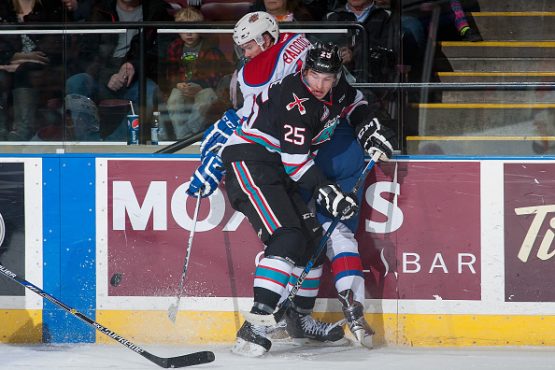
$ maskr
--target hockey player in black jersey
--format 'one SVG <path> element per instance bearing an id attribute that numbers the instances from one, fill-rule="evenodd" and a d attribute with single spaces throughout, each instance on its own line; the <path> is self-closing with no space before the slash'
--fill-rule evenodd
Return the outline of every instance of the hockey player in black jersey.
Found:
<path id="1" fill-rule="evenodd" d="M 349 85 L 341 74 L 341 60 L 336 46 L 318 44 L 308 55 L 303 70 L 272 84 L 255 98 L 252 111 L 247 121 L 232 134 L 222 153 L 222 158 L 227 172 L 226 189 L 232 206 L 246 215 L 257 233 L 266 246 L 265 255 L 257 267 L 254 281 L 254 302 L 251 312 L 262 315 L 268 315 L 273 313 L 295 265 L 303 266 L 308 260 L 322 235 L 321 227 L 299 194 L 299 187 L 314 194 L 319 204 L 335 216 L 341 214 L 345 219 L 353 216 L 357 212 L 356 195 L 343 193 L 338 186 L 327 179 L 314 164 L 315 150 L 332 136 L 340 117 L 346 118 L 355 128 L 360 143 L 371 155 L 377 150 L 383 153 L 383 160 L 392 156 L 394 134 L 388 128 L 382 127 L 360 92 Z M 237 341 L 233 349 L 235 353 L 253 356 L 260 356 L 270 349 L 271 341 L 267 338 L 265 327 L 246 321 L 237 334 Z M 297 299 L 295 303 L 302 309 L 303 299 Z"/>

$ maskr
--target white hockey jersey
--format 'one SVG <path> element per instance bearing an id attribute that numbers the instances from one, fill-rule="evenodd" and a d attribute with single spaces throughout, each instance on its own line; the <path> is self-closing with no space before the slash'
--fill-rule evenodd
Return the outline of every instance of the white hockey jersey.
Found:
<path id="1" fill-rule="evenodd" d="M 266 88 L 269 84 L 297 71 L 301 70 L 306 55 L 311 45 L 310 41 L 301 34 L 281 33 L 277 43 L 272 46 L 261 53 L 247 63 L 239 70 L 237 78 L 244 101 L 243 106 L 237 110 L 237 115 L 243 120 L 250 115 L 255 97 Z"/>

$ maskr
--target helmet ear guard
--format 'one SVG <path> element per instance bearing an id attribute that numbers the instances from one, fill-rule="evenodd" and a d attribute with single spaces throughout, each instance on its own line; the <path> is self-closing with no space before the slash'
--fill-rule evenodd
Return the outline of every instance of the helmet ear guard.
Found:
<path id="1" fill-rule="evenodd" d="M 268 13 L 261 11 L 249 13 L 243 16 L 236 24 L 233 31 L 233 39 L 236 45 L 240 46 L 252 40 L 254 40 L 259 46 L 263 47 L 264 41 L 263 35 L 267 32 L 274 39 L 274 43 L 278 41 L 279 35 L 279 27 L 277 22 L 273 16 Z"/>

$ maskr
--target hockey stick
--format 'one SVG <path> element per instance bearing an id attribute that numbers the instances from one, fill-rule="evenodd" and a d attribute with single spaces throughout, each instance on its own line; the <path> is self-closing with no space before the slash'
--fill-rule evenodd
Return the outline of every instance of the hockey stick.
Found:
<path id="1" fill-rule="evenodd" d="M 196 142 L 201 141 L 205 131 L 203 131 L 190 135 L 166 147 L 154 152 L 154 154 L 171 154 L 183 149 L 192 144 Z"/>
<path id="2" fill-rule="evenodd" d="M 332 221 L 319 243 L 314 253 L 306 265 L 286 299 L 281 304 L 273 315 L 262 315 L 244 312 L 243 315 L 245 316 L 246 320 L 253 324 L 266 326 L 275 325 L 280 321 L 303 283 L 306 277 L 324 250 L 326 249 L 327 243 L 338 223 L 340 222 L 342 215 L 337 215 Z M 351 193 L 357 193 L 361 186 L 363 186 L 367 176 L 379 159 L 382 153 L 380 151 L 376 151 L 369 162 L 363 170 L 352 189 Z M 345 209 L 344 214 L 348 213 L 351 209 Z"/>
<path id="3" fill-rule="evenodd" d="M 178 295 L 177 295 L 175 304 L 170 305 L 168 309 L 168 316 L 171 321 L 175 323 L 181 297 L 183 293 L 185 277 L 188 269 L 189 260 L 192 247 L 193 237 L 195 232 L 201 198 L 201 192 L 199 191 L 197 198 L 196 205 L 193 218 L 193 223 L 192 228 L 190 232 L 186 254 L 182 272 L 179 287 Z"/>
<path id="4" fill-rule="evenodd" d="M 48 300 L 89 325 L 103 334 L 115 340 L 121 344 L 161 367 L 166 368 L 177 368 L 194 365 L 208 363 L 215 360 L 215 356 L 213 352 L 209 351 L 202 351 L 175 357 L 165 358 L 156 356 L 148 352 L 142 348 L 116 333 L 98 323 L 75 309 L 70 307 L 23 278 L 18 277 L 17 275 L 0 264 L 0 273 L 28 289 Z"/>

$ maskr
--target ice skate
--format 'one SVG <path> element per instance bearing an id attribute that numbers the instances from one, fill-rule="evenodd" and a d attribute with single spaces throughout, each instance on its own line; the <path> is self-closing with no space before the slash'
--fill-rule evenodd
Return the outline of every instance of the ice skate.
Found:
<path id="1" fill-rule="evenodd" d="M 236 342 L 230 351 L 235 354 L 247 357 L 260 357 L 270 350 L 272 343 L 267 337 L 267 326 L 254 325 L 247 321 L 245 321 L 237 333 L 237 337 Z"/>
<path id="2" fill-rule="evenodd" d="M 344 329 L 337 323 L 327 323 L 316 320 L 309 314 L 300 313 L 295 308 L 291 307 L 286 310 L 285 318 L 287 325 L 287 330 L 293 341 L 299 344 L 307 344 L 313 341 L 321 342 L 334 345 L 343 345 L 348 343 L 348 341 L 344 336 Z"/>
<path id="3" fill-rule="evenodd" d="M 364 308 L 361 303 L 353 300 L 353 292 L 350 290 L 346 290 L 339 293 L 339 299 L 343 306 L 343 312 L 350 330 L 358 342 L 363 346 L 370 349 L 373 348 L 373 336 L 375 333 L 364 317 Z"/>

